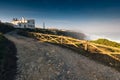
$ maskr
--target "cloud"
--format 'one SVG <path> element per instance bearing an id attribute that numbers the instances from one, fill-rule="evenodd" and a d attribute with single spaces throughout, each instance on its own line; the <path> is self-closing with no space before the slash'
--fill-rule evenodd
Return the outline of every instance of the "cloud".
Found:
<path id="1" fill-rule="evenodd" d="M 97 33 L 102 32 L 120 32 L 119 29 L 120 31 L 120 19 L 116 19 L 106 20 L 102 19 L 104 20 L 99 21 L 101 20 L 92 20 L 88 22 L 81 23 L 80 26 L 80 27 L 83 31 L 93 33 L 91 32 L 95 33 L 93 32 L 99 32 Z"/>

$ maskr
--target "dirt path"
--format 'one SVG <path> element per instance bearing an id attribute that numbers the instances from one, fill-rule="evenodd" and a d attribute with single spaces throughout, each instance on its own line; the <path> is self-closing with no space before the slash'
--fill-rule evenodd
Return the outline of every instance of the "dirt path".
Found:
<path id="1" fill-rule="evenodd" d="M 18 57 L 17 65 L 18 69 L 17 67 L 18 72 L 17 73 L 16 80 L 120 80 L 120 73 L 113 69 L 97 63 L 81 55 L 79 55 L 76 53 L 68 49 L 46 43 L 39 42 L 33 39 L 28 38 L 17 35 L 14 33 L 10 33 L 12 34 L 6 34 L 5 36 L 9 39 L 14 42 L 17 48 L 17 59 Z"/>

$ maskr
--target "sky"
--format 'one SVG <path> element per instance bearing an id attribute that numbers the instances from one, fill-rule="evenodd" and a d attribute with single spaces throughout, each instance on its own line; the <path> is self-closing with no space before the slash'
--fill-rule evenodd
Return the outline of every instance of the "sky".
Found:
<path id="1" fill-rule="evenodd" d="M 0 0 L 0 20 L 6 22 L 6 21 L 9 22 L 13 19 L 11 18 L 16 18 L 21 19 L 19 18 L 24 17 L 28 19 L 32 19 L 31 18 L 36 20 L 36 26 L 38 27 L 42 27 L 43 23 L 44 21 L 45 23 L 47 28 L 55 28 L 62 29 L 73 30 L 79 32 L 84 32 L 84 33 L 89 35 L 93 35 L 92 38 L 96 38 L 100 37 L 107 38 L 118 41 L 120 42 L 120 35 L 119 37 L 120 31 L 120 0 Z"/>

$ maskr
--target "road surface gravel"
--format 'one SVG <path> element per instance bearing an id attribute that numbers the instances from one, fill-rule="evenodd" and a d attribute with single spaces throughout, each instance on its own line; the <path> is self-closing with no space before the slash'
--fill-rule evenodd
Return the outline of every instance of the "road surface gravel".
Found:
<path id="1" fill-rule="evenodd" d="M 11 33 L 5 35 L 7 38 L 15 43 L 17 50 L 17 59 L 18 57 L 17 66 L 17 71 L 16 80 L 120 80 L 120 73 L 112 68 L 105 66 L 87 58 L 87 57 L 81 55 L 69 49 L 47 43 L 40 42 L 36 40 L 31 38 L 27 38 L 16 34 L 15 32 L 11 32 Z"/>

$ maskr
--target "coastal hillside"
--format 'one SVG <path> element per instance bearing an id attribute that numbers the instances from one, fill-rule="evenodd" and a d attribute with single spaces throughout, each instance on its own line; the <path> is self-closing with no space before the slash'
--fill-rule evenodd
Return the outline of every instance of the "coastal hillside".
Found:
<path id="1" fill-rule="evenodd" d="M 99 44 L 102 44 L 108 46 L 120 48 L 120 43 L 119 43 L 112 41 L 111 41 L 107 39 L 100 39 L 92 41 L 91 42 Z"/>
<path id="2" fill-rule="evenodd" d="M 16 72 L 16 66 L 17 68 L 16 62 L 17 58 L 16 57 L 16 48 L 13 42 L 10 41 L 1 34 L 0 35 L 0 80 L 14 80 Z"/>
<path id="3" fill-rule="evenodd" d="M 14 80 L 16 73 L 17 64 L 16 63 L 17 60 L 16 55 L 17 51 L 15 46 L 13 42 L 7 39 L 4 35 L 4 34 L 14 30 L 14 28 L 8 24 L 4 23 L 0 23 L 0 80 Z"/>
<path id="4" fill-rule="evenodd" d="M 14 27 L 7 23 L 0 23 L 0 33 L 4 33 L 3 34 L 11 31 L 14 30 Z"/>
<path id="5" fill-rule="evenodd" d="M 120 80 L 120 42 L 120 26 L 120 0 L 1 0 L 0 3 L 0 80 Z"/>
<path id="6" fill-rule="evenodd" d="M 84 53 L 82 49 L 79 49 L 80 52 L 77 52 L 71 49 L 64 46 L 60 46 L 60 44 L 58 45 L 40 41 L 41 40 L 36 40 L 35 38 L 31 38 L 27 36 L 28 37 L 22 36 L 18 35 L 16 31 L 5 34 L 5 38 L 6 37 L 10 40 L 15 43 L 17 50 L 17 59 L 18 57 L 17 66 L 17 74 L 15 80 L 98 80 L 119 80 L 120 78 L 119 68 L 116 67 L 119 67 L 118 61 L 116 61 L 108 56 L 103 54 L 94 54 L 87 52 Z M 107 66 L 107 64 L 111 63 L 111 64 Z M 99 60 L 101 61 L 97 62 L 99 58 Z M 115 68 L 115 63 L 117 64 Z M 44 34 L 43 34 L 44 36 L 46 35 Z M 47 36 L 46 39 L 48 39 Z M 50 36 L 49 39 L 51 39 Z M 110 66 L 110 65 L 112 64 L 112 66 Z M 69 39 L 71 39 L 70 37 Z M 106 64 L 105 66 L 105 62 Z M 42 37 L 43 39 L 43 36 Z M 92 59 L 93 58 L 95 59 Z M 104 62 L 104 65 L 103 63 Z"/>
<path id="7" fill-rule="evenodd" d="M 119 74 L 120 76 L 120 64 L 119 60 L 120 60 L 119 54 L 116 54 L 116 52 L 120 52 L 120 51 L 117 47 L 117 50 L 112 48 L 108 46 L 107 47 L 93 42 L 84 40 L 85 35 L 81 33 L 66 31 L 59 30 L 41 29 L 13 29 L 15 28 L 9 27 L 12 28 L 9 33 L 9 31 L 4 31 L 6 32 L 0 31 L 3 33 L 7 33 L 5 34 L 1 34 L 1 42 L 0 46 L 1 50 L 1 61 L 4 61 L 1 64 L 0 72 L 1 76 L 0 79 L 5 80 L 14 80 L 12 79 L 19 80 L 40 80 L 38 79 L 45 80 L 76 80 L 83 79 L 92 80 L 96 79 L 109 80 L 120 79 Z M 4 25 L 4 29 L 2 27 L 3 31 L 6 28 L 7 29 Z M 106 76 L 110 73 L 112 73 L 112 75 Z M 104 54 L 100 51 L 103 51 L 103 49 L 105 53 Z M 94 75 L 98 77 L 93 77 Z M 83 65 L 86 64 L 88 65 Z M 97 66 L 92 66 L 95 65 Z"/>
<path id="8" fill-rule="evenodd" d="M 63 46 L 79 53 L 80 54 L 81 54 L 91 59 L 101 63 L 108 66 L 112 67 L 118 70 L 119 72 L 120 70 L 119 68 L 120 64 L 120 49 L 115 47 L 107 46 L 100 44 L 94 43 L 90 41 L 82 40 L 77 39 L 65 36 L 53 35 L 49 34 L 45 34 L 41 33 L 22 30 L 18 31 L 17 33 L 20 35 L 27 37 L 32 38 L 39 41 L 44 42 L 50 43 L 56 45 Z"/>
<path id="9" fill-rule="evenodd" d="M 83 40 L 87 37 L 86 36 L 85 34 L 81 32 L 77 32 L 68 30 L 64 30 L 54 29 L 44 29 L 40 28 L 30 29 L 26 28 L 28 29 L 22 29 L 22 30 L 30 32 L 34 32 L 46 34 L 50 34 L 62 36 L 66 36 L 78 39 Z"/>

